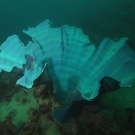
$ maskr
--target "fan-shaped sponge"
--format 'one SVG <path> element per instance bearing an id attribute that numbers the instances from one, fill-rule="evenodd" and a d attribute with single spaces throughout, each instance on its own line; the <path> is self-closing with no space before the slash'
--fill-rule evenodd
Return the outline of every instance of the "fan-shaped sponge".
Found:
<path id="1" fill-rule="evenodd" d="M 24 76 L 17 81 L 17 83 L 29 88 L 33 86 L 33 81 L 41 74 L 46 66 L 47 73 L 51 78 L 56 88 L 56 94 L 61 101 L 65 101 L 69 93 L 76 90 L 79 90 L 85 100 L 91 100 L 97 96 L 100 85 L 99 82 L 104 76 L 108 76 L 120 81 L 122 86 L 131 86 L 132 79 L 135 78 L 135 55 L 131 49 L 125 44 L 127 38 L 122 38 L 117 42 L 112 41 L 108 38 L 103 39 L 98 47 L 92 44 L 88 37 L 83 33 L 82 29 L 65 25 L 59 28 L 52 28 L 51 23 L 48 19 L 34 28 L 29 28 L 26 32 L 26 30 L 22 31 L 30 36 L 31 36 L 33 41 L 30 41 L 26 47 L 20 41 L 17 36 L 13 36 L 8 38 L 6 42 L 1 45 L 0 60 L 0 69 L 10 72 L 13 67 L 24 68 L 22 65 L 27 63 L 27 59 L 25 59 L 26 53 L 35 60 L 31 62 L 31 69 L 24 69 Z"/>

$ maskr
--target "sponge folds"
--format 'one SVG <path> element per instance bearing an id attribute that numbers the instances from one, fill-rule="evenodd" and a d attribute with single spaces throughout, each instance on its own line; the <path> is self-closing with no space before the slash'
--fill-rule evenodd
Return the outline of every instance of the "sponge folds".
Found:
<path id="1" fill-rule="evenodd" d="M 31 64 L 31 69 L 24 69 L 24 76 L 17 81 L 17 83 L 28 88 L 32 87 L 34 80 L 43 72 L 45 68 L 48 75 L 52 80 L 56 88 L 56 92 L 55 94 L 61 101 L 65 101 L 69 93 L 78 90 L 81 92 L 83 98 L 87 100 L 91 100 L 97 96 L 100 85 L 99 82 L 104 76 L 109 76 L 121 82 L 121 86 L 132 87 L 132 81 L 135 77 L 135 71 L 134 73 L 135 65 L 135 54 L 125 43 L 127 39 L 126 37 L 122 38 L 117 42 L 115 42 L 108 38 L 102 40 L 98 47 L 92 44 L 87 35 L 83 33 L 82 29 L 67 25 L 57 28 L 53 28 L 52 24 L 49 20 L 45 20 L 34 28 L 28 28 L 28 30 L 23 30 L 23 32 L 32 37 L 32 41 L 30 41 L 25 47 L 16 34 L 10 37 L 1 45 L 0 60 L 0 69 L 9 72 L 11 72 L 14 67 L 23 68 L 23 64 L 27 62 L 24 55 L 29 54 L 34 60 Z"/>

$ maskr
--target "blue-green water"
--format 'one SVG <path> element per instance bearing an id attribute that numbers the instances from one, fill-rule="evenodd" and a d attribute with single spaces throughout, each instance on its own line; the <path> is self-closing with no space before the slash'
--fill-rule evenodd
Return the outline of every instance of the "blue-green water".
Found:
<path id="1" fill-rule="evenodd" d="M 0 3 L 0 44 L 5 41 L 7 37 L 14 34 L 18 34 L 22 39 L 26 40 L 25 36 L 22 32 L 23 29 L 27 29 L 28 26 L 33 27 L 46 19 L 52 20 L 54 26 L 60 26 L 66 24 L 72 25 L 77 27 L 81 27 L 87 35 L 89 35 L 90 39 L 97 44 L 106 36 L 116 40 L 121 37 L 126 36 L 130 39 L 128 42 L 132 48 L 135 43 L 135 15 L 134 16 L 135 8 L 135 4 L 134 0 L 78 0 L 39 0 L 41 1 L 33 0 L 1 0 Z"/>
<path id="2" fill-rule="evenodd" d="M 90 40 L 95 44 L 98 45 L 100 41 L 106 37 L 108 37 L 116 41 L 123 37 L 127 37 L 130 39 L 126 42 L 135 52 L 135 0 L 0 0 L 0 45 L 10 36 L 14 34 L 18 35 L 22 42 L 26 44 L 28 40 L 28 38 L 22 31 L 24 28 L 25 30 L 29 27 L 34 27 L 45 20 L 48 19 L 53 22 L 53 27 L 60 27 L 65 24 L 73 26 L 82 28 L 85 34 L 89 36 Z M 33 124 L 33 128 L 36 129 L 38 124 L 48 123 L 47 127 L 46 124 L 42 125 L 43 129 L 43 135 L 52 135 L 52 130 L 55 135 L 59 135 L 56 126 L 49 122 L 54 120 L 51 116 L 52 112 L 51 112 L 53 108 L 60 106 L 55 98 L 54 98 L 52 92 L 49 96 L 48 92 L 46 93 L 42 93 L 44 89 L 48 90 L 50 86 L 42 86 L 35 88 L 36 91 L 33 95 L 34 88 L 27 94 L 23 87 L 15 87 L 15 83 L 18 77 L 13 74 L 6 74 L 2 72 L 0 75 L 0 135 L 1 135 L 2 131 L 8 131 L 7 129 L 11 132 L 8 125 L 9 123 L 5 122 L 5 126 L 7 123 L 7 127 L 1 126 L 2 122 L 6 119 L 6 116 L 10 116 L 13 117 L 12 123 L 16 125 L 16 127 L 10 127 L 11 129 L 15 129 L 15 132 L 22 131 L 15 128 L 18 127 L 19 128 L 22 123 L 28 121 L 28 109 L 33 108 L 39 108 L 38 111 L 35 109 L 29 111 L 29 114 L 34 112 L 35 116 L 30 119 L 36 122 L 34 126 Z M 135 124 L 134 120 L 135 118 L 135 79 L 134 81 L 134 85 L 131 89 L 126 88 L 122 88 L 116 91 L 109 93 L 98 98 L 94 101 L 94 105 L 96 102 L 101 108 L 102 106 L 102 111 L 108 119 L 105 122 L 100 113 L 97 113 L 96 106 L 84 106 L 82 116 L 86 116 L 87 120 L 83 119 L 86 117 L 79 117 L 79 123 L 77 119 L 77 124 L 78 128 L 73 127 L 79 135 L 85 134 L 87 131 L 92 135 L 99 133 L 99 129 L 106 129 L 102 132 L 109 135 L 109 132 L 113 134 L 112 131 L 115 133 L 124 135 L 128 134 L 133 135 L 135 132 L 134 128 Z M 63 135 L 69 135 L 68 130 L 72 128 L 69 127 L 66 131 L 63 125 Z M 23 129 L 25 132 L 30 131 L 31 127 L 25 128 L 23 126 L 19 129 Z M 39 109 L 40 104 L 41 100 L 44 104 Z M 43 112 L 49 109 L 50 109 L 48 114 Z M 45 100 L 43 94 L 48 97 Z M 71 120 L 71 126 L 75 125 Z M 42 130 L 38 128 L 37 132 Z M 114 125 L 110 125 L 111 122 Z M 37 101 L 40 100 L 39 104 Z M 42 121 L 39 120 L 40 117 Z M 50 95 L 52 96 L 50 99 Z M 34 130 L 31 132 L 35 132 Z M 108 129 L 108 133 L 106 132 Z M 10 117 L 7 118 L 11 119 Z"/>

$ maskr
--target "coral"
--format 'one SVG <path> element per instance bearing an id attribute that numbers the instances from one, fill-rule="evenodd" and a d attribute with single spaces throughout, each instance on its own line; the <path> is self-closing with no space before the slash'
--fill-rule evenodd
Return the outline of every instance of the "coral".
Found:
<path id="1" fill-rule="evenodd" d="M 26 98 L 23 98 L 22 101 L 21 101 L 24 106 L 25 104 L 30 102 L 30 100 Z"/>
<path id="2" fill-rule="evenodd" d="M 85 105 L 83 110 L 80 116 L 79 117 L 80 128 L 81 126 L 80 130 L 82 131 L 79 131 L 84 133 L 85 134 L 102 135 L 101 134 L 107 135 L 114 134 L 118 134 L 120 133 L 119 128 L 115 123 L 113 120 L 109 119 L 103 115 L 101 111 L 97 106 Z"/>
<path id="3" fill-rule="evenodd" d="M 135 109 L 131 108 L 127 108 L 125 111 L 128 117 L 128 122 L 127 120 L 129 128 L 135 133 Z"/>
<path id="4" fill-rule="evenodd" d="M 17 132 L 17 130 L 15 126 L 13 125 L 11 119 L 12 121 L 12 117 L 8 116 L 8 118 L 7 116 L 5 121 L 0 123 L 0 134 L 3 135 L 15 135 Z"/>
<path id="5" fill-rule="evenodd" d="M 10 115 L 13 119 L 17 114 L 17 111 L 14 109 L 13 109 L 9 112 L 9 117 Z"/>
<path id="6" fill-rule="evenodd" d="M 18 129 L 13 125 L 11 120 L 12 120 L 11 116 L 8 116 L 6 120 L 0 123 L 0 130 L 2 135 L 31 135 L 39 135 L 46 134 L 50 131 L 48 131 L 49 127 L 51 131 L 54 130 L 55 133 L 57 128 L 57 132 L 61 135 L 92 135 L 121 135 L 125 133 L 132 135 L 134 134 L 134 109 L 128 107 L 125 111 L 127 115 L 127 121 L 125 121 L 124 125 L 118 122 L 115 118 L 113 113 L 108 110 L 105 110 L 96 105 L 94 101 L 92 102 L 78 102 L 78 104 L 82 104 L 82 109 L 79 114 L 80 115 L 75 115 L 71 117 L 68 123 L 61 124 L 56 121 L 51 115 L 54 108 L 60 107 L 63 105 L 56 98 L 52 93 L 48 93 L 45 99 L 43 96 L 39 94 L 35 97 L 38 102 L 38 105 L 36 109 L 32 108 L 29 109 L 27 113 L 28 115 L 28 120 L 26 123 L 22 123 L 20 127 Z M 40 93 L 38 88 L 35 88 L 35 93 L 39 92 Z M 43 88 L 46 92 L 46 87 L 41 86 L 40 88 Z M 54 125 L 55 129 L 55 130 L 50 128 Z M 15 114 L 13 109 L 11 114 Z M 98 102 L 102 102 L 99 99 Z M 75 103 L 74 108 L 76 107 Z"/>
<path id="7" fill-rule="evenodd" d="M 40 127 L 41 126 L 36 123 L 28 123 L 24 125 L 22 125 L 22 128 L 21 126 L 17 134 L 15 135 L 25 135 L 23 134 L 28 135 L 41 135 L 42 131 L 42 128 Z"/>
<path id="8" fill-rule="evenodd" d="M 41 112 L 40 111 L 33 108 L 30 108 L 27 113 L 29 118 L 28 122 L 29 121 L 32 123 L 38 123 L 40 118 Z"/>
<path id="9" fill-rule="evenodd" d="M 19 87 L 15 87 L 15 83 L 16 81 L 20 76 L 21 75 L 11 73 L 7 73 L 3 71 L 0 73 L 0 100 L 4 99 L 5 101 L 10 102 L 12 97 L 13 97 L 13 96 L 20 88 Z"/>

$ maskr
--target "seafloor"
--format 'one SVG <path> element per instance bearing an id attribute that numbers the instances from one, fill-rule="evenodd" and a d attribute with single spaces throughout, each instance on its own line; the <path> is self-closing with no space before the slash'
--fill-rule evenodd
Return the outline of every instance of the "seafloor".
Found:
<path id="1" fill-rule="evenodd" d="M 15 86 L 15 82 L 19 76 L 11 73 L 2 72 L 0 76 L 0 118 L 0 135 L 134 135 L 135 133 L 135 80 L 133 88 L 122 88 L 112 92 L 107 93 L 103 95 L 99 96 L 91 102 L 78 102 L 82 105 L 81 112 L 73 112 L 75 113 L 70 119 L 68 123 L 62 124 L 58 123 L 51 115 L 54 108 L 61 107 L 62 105 L 56 98 L 53 93 L 49 92 L 50 85 L 43 85 L 29 89 L 27 93 L 22 86 Z M 74 107 L 78 106 L 75 102 Z"/>
<path id="2" fill-rule="evenodd" d="M 20 76 L 15 74 L 2 72 L 0 74 L 0 135 L 135 135 L 135 80 L 132 88 L 121 88 L 116 91 L 106 93 L 106 94 L 99 96 L 91 102 L 83 102 L 75 103 L 74 106 L 75 109 L 80 103 L 82 107 L 80 112 L 78 114 L 77 109 L 75 113 L 71 118 L 68 123 L 62 124 L 58 123 L 52 116 L 53 109 L 55 108 L 63 106 L 54 95 L 49 90 L 51 86 L 47 85 L 42 85 L 31 89 L 26 92 L 24 88 L 19 86 L 15 85 L 16 81 Z M 135 51 L 135 17 L 134 12 L 135 10 L 134 5 L 135 5 L 133 0 L 125 0 L 121 9 L 118 13 L 111 15 L 105 12 L 108 15 L 109 19 L 104 16 L 97 16 L 99 12 L 91 12 L 91 7 L 89 11 L 88 9 L 90 5 L 86 6 L 83 0 L 83 5 L 79 6 L 79 0 L 77 1 L 78 7 L 82 8 L 70 8 L 67 10 L 68 7 L 63 0 L 62 2 L 65 4 L 62 5 L 55 1 L 54 5 L 58 5 L 58 7 L 52 6 L 47 5 L 45 0 L 45 5 L 40 1 L 27 1 L 31 4 L 28 7 L 26 1 L 11 1 L 7 5 L 7 1 L 1 1 L 0 6 L 1 6 L 0 10 L 1 18 L 0 25 L 1 35 L 0 42 L 3 43 L 7 37 L 13 34 L 17 34 L 20 35 L 19 31 L 31 25 L 32 27 L 38 24 L 42 20 L 47 18 L 54 22 L 55 26 L 60 26 L 66 23 L 77 27 L 81 27 L 84 31 L 84 33 L 88 35 L 94 44 L 98 45 L 103 38 L 108 37 L 115 41 L 119 40 L 122 37 L 128 37 L 129 39 L 126 43 Z M 106 11 L 105 7 L 104 10 L 101 7 L 101 11 Z M 76 2 L 68 0 L 70 2 L 69 7 L 70 7 L 71 2 Z M 55 7 L 57 9 L 55 14 L 54 11 Z M 47 6 L 48 6 L 48 12 L 46 12 Z M 49 0 L 50 4 L 53 1 Z M 114 12 L 116 7 L 113 7 Z M 52 12 L 49 12 L 51 8 Z M 71 12 L 77 10 L 77 12 Z M 71 10 L 70 13 L 67 11 Z M 32 5 L 35 3 L 35 6 Z M 73 7 L 77 5 L 75 4 Z"/>

